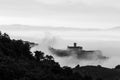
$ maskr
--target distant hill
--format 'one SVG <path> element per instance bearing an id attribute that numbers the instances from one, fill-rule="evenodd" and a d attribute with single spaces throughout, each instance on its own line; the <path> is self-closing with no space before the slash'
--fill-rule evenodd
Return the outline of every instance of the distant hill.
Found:
<path id="1" fill-rule="evenodd" d="M 114 27 L 107 30 L 117 30 L 115 31 L 119 30 L 118 31 L 120 30 L 120 26 L 116 26 L 118 27 Z"/>
<path id="2" fill-rule="evenodd" d="M 104 80 L 118 80 L 116 79 L 120 78 L 120 70 L 116 69 L 111 69 L 98 66 L 83 66 L 85 67 L 75 68 L 73 70 L 74 72 L 78 72 L 82 75 L 85 76 L 83 75 L 87 75 L 91 76 L 96 79 L 97 78 L 102 78 Z"/>
<path id="3" fill-rule="evenodd" d="M 42 31 L 47 30 L 59 30 L 63 31 L 61 30 L 65 31 L 69 30 L 67 31 L 71 30 L 82 31 L 107 31 L 111 30 L 109 31 L 114 30 L 120 30 L 120 26 L 115 27 L 111 28 L 106 29 L 108 28 L 104 29 L 92 28 L 80 28 L 68 27 L 64 26 L 66 27 L 62 26 L 38 26 L 28 25 L 15 24 L 11 25 L 0 25 L 0 29 L 3 30 L 7 30 L 5 29 L 10 30 L 39 30 L 37 31 L 44 30 Z"/>
<path id="4" fill-rule="evenodd" d="M 62 30 L 66 31 L 67 30 L 71 30 L 84 31 L 98 31 L 102 29 L 92 28 L 76 28 L 70 27 L 56 26 L 36 26 L 26 25 L 15 24 L 11 25 L 0 25 L 0 29 L 6 30 L 4 29 L 11 30 L 40 30 L 38 31 L 43 30 L 61 30 L 62 32 Z"/>

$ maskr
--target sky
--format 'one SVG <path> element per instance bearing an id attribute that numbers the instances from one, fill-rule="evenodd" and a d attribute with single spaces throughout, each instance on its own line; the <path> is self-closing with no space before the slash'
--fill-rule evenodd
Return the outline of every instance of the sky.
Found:
<path id="1" fill-rule="evenodd" d="M 0 0 L 0 30 L 9 34 L 11 38 L 27 40 L 28 41 L 38 42 L 40 45 L 39 45 L 37 49 L 40 50 L 46 51 L 45 47 L 41 46 L 43 43 L 48 44 L 44 41 L 46 40 L 49 44 L 49 40 L 51 40 L 55 39 L 55 47 L 58 48 L 66 49 L 67 44 L 68 45 L 72 45 L 74 41 L 75 42 L 76 42 L 86 50 L 101 50 L 103 54 L 103 56 L 105 56 L 109 57 L 109 60 L 101 64 L 108 67 L 113 67 L 120 63 L 120 53 L 119 55 L 120 50 L 120 22 L 120 0 Z M 81 61 L 71 58 L 64 59 L 62 58 L 57 58 L 59 57 L 55 58 L 56 60 L 62 64 L 73 65 L 73 63 L 77 64 Z M 89 64 L 97 64 L 93 62 Z M 85 65 L 90 63 L 89 62 L 85 64 Z M 84 28 L 86 29 L 81 29 Z"/>
<path id="2" fill-rule="evenodd" d="M 119 20 L 120 22 L 120 0 L 0 0 L 0 24 L 3 25 L 16 24 L 29 25 L 46 26 L 63 27 L 67 27 L 84 28 L 108 28 L 115 27 L 120 25 Z"/>

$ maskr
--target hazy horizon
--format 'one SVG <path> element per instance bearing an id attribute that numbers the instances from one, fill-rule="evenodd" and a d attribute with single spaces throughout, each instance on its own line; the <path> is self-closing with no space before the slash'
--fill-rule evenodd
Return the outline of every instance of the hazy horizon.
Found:
<path id="1" fill-rule="evenodd" d="M 65 27 L 88 28 L 109 28 L 120 25 L 119 20 L 120 22 L 120 14 L 119 16 L 120 10 L 120 5 L 119 7 L 120 1 L 118 0 L 97 0 L 22 0 L 18 1 L 14 0 L 0 0 L 0 23 L 1 25 L 6 24 L 4 25 L 16 24 L 29 25 L 48 26 L 56 26 L 54 27 L 61 26 Z"/>
<path id="2" fill-rule="evenodd" d="M 36 42 L 40 44 L 36 49 L 41 50 L 45 52 L 48 54 L 50 53 L 47 48 L 48 48 L 48 44 L 55 48 L 62 49 L 66 49 L 67 45 L 72 45 L 74 41 L 75 42 L 76 42 L 86 50 L 99 50 L 103 52 L 99 55 L 102 55 L 108 57 L 109 57 L 109 59 L 105 61 L 98 61 L 96 62 L 95 60 L 90 62 L 88 61 L 84 61 L 82 62 L 74 57 L 75 56 L 65 58 L 57 57 L 55 55 L 55 60 L 59 62 L 60 62 L 61 65 L 66 65 L 73 66 L 77 64 L 84 65 L 90 64 L 94 64 L 95 65 L 100 64 L 107 67 L 113 67 L 120 63 L 120 53 L 119 55 L 120 50 L 120 20 L 120 1 L 118 0 L 66 0 L 0 0 L 0 30 L 7 33 L 12 37 L 10 38 L 21 39 Z M 45 46 L 42 45 L 44 44 Z M 97 55 L 92 55 L 95 56 Z"/>
<path id="3" fill-rule="evenodd" d="M 100 65 L 107 67 L 111 67 L 109 68 L 116 66 L 118 63 L 119 65 L 120 57 L 120 53 L 119 55 L 120 49 L 120 37 L 118 28 L 118 26 L 116 30 L 114 29 L 102 29 L 98 30 L 90 29 L 73 29 L 66 28 L 66 30 L 65 31 L 63 27 L 62 26 L 60 30 L 58 27 L 58 29 L 53 27 L 46 29 L 48 28 L 41 29 L 40 27 L 36 29 L 33 29 L 28 26 L 29 27 L 24 27 L 24 25 L 20 25 L 23 26 L 19 29 L 18 30 L 15 26 L 11 26 L 7 25 L 6 27 L 2 26 L 3 27 L 0 27 L 2 32 L 6 32 L 7 33 L 13 38 L 17 39 L 21 39 L 29 41 L 31 41 L 35 42 L 39 44 L 39 46 L 35 47 L 35 49 L 40 50 L 46 53 L 47 54 L 51 54 L 48 50 L 48 45 L 50 45 L 55 48 L 58 49 L 66 49 L 68 45 L 73 45 L 74 42 L 78 43 L 78 45 L 83 47 L 84 50 L 100 50 L 104 56 L 109 57 L 109 59 L 105 61 L 101 62 L 91 61 L 90 62 L 86 60 L 85 62 L 83 61 L 78 60 L 73 57 L 63 58 L 58 57 L 54 56 L 56 61 L 60 62 L 61 65 L 67 65 L 72 67 L 78 64 L 83 65 L 95 65 L 102 64 Z M 63 28 L 63 31 L 62 29 Z"/>

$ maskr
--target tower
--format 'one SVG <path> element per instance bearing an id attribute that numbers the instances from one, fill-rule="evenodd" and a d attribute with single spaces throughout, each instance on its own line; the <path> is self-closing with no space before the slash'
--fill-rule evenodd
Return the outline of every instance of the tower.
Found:
<path id="1" fill-rule="evenodd" d="M 74 43 L 74 47 L 77 47 L 77 43 Z"/>
<path id="2" fill-rule="evenodd" d="M 68 49 L 78 49 L 82 50 L 82 47 L 81 46 L 77 46 L 77 42 L 76 44 L 75 42 L 73 46 L 68 46 Z"/>

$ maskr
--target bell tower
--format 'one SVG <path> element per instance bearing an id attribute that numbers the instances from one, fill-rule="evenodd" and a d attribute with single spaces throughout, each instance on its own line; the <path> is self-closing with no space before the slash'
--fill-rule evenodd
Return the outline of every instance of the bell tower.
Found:
<path id="1" fill-rule="evenodd" d="M 82 49 L 80 50 L 84 49 L 80 46 L 77 46 L 77 42 L 76 44 L 75 42 L 73 46 L 68 46 L 68 49 Z"/>

